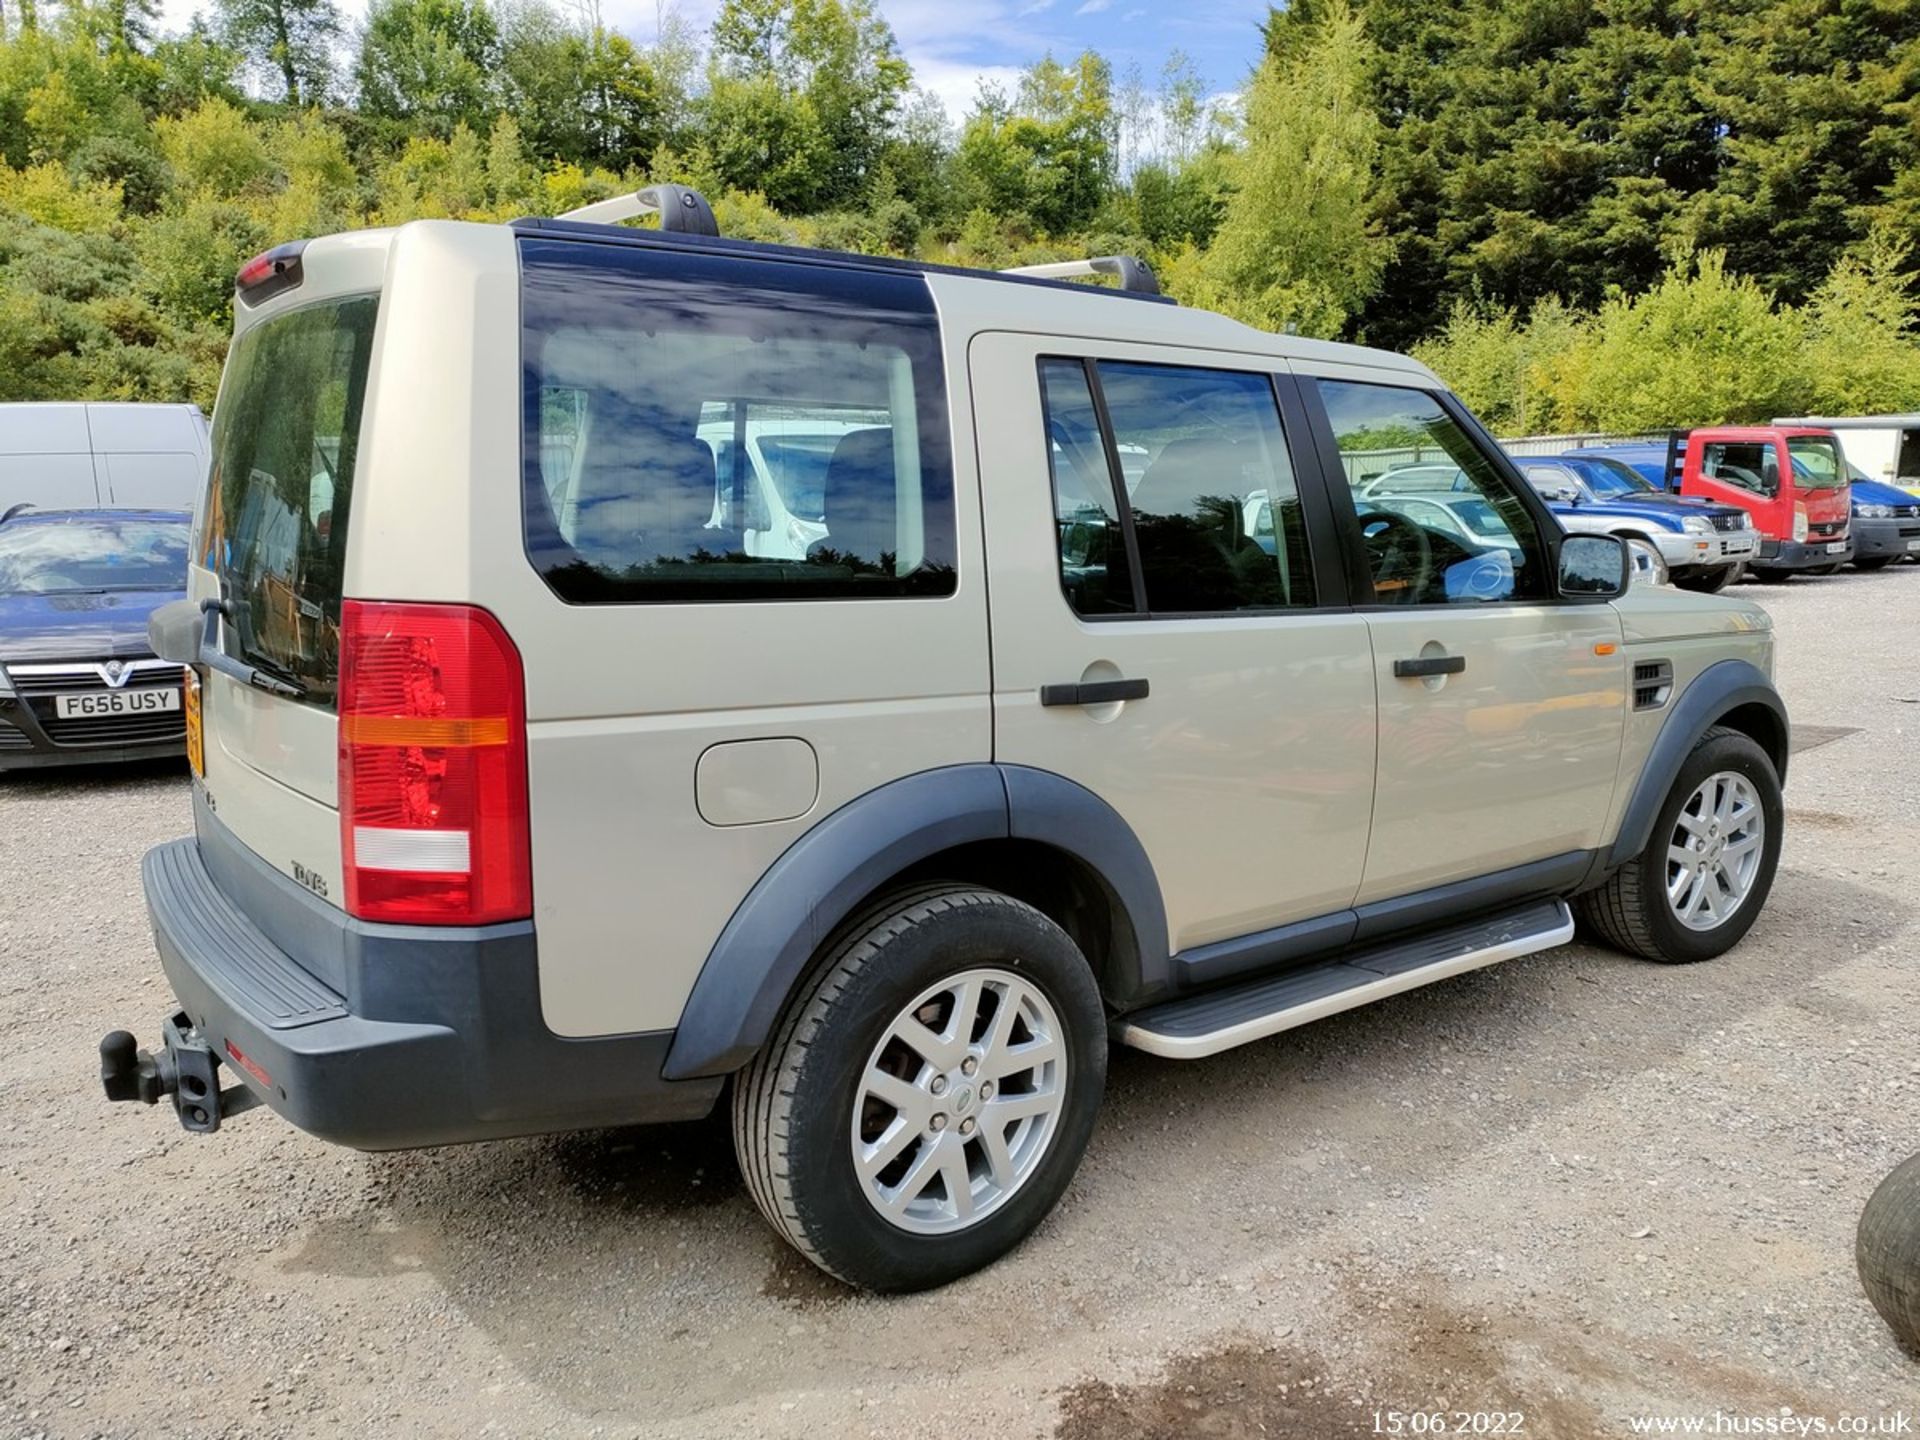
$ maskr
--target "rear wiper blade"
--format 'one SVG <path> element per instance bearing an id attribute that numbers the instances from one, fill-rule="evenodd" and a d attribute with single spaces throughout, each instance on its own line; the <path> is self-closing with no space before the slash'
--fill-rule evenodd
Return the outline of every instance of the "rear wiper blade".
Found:
<path id="1" fill-rule="evenodd" d="M 206 626 L 199 648 L 198 659 L 212 669 L 259 690 L 285 698 L 298 699 L 307 695 L 307 686 L 290 673 L 275 667 L 250 664 L 227 655 L 220 649 L 218 629 L 219 618 L 231 615 L 226 601 L 209 597 L 200 603 L 206 618 Z"/>

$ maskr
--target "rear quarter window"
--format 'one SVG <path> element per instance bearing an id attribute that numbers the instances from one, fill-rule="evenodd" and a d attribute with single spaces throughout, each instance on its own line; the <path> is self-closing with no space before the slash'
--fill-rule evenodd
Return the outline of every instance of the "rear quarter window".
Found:
<path id="1" fill-rule="evenodd" d="M 528 555 L 551 589 L 571 604 L 941 596 L 955 589 L 953 492 L 938 324 L 921 278 L 657 249 L 532 239 L 523 241 L 524 518 Z"/>

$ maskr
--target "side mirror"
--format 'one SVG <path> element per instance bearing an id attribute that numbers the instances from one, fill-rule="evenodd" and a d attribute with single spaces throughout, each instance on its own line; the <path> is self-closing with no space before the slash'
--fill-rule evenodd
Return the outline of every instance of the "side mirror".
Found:
<path id="1" fill-rule="evenodd" d="M 148 635 L 150 644 L 155 654 L 161 658 L 189 666 L 199 663 L 202 639 L 206 626 L 202 604 L 190 599 L 171 602 L 156 609 L 148 616 Z"/>
<path id="2" fill-rule="evenodd" d="M 1625 593 L 1629 583 L 1629 552 L 1624 540 L 1611 534 L 1572 534 L 1563 538 L 1559 561 L 1559 590 L 1562 595 L 1595 598 L 1615 598 Z"/>

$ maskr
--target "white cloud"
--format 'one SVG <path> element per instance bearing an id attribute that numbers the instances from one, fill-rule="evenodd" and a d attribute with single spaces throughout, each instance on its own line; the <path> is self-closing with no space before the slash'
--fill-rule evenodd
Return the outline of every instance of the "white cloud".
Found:
<path id="1" fill-rule="evenodd" d="M 1115 0 L 1085 0 L 1074 12 L 1076 16 L 1095 14 L 1107 10 L 1113 4 Z"/>
<path id="2" fill-rule="evenodd" d="M 982 82 L 997 84 L 1011 93 L 1017 85 L 1021 71 L 1018 67 L 999 65 L 980 65 L 963 61 L 954 61 L 908 51 L 906 57 L 913 68 L 916 85 L 934 94 L 941 102 L 951 120 L 958 125 L 972 108 Z"/>

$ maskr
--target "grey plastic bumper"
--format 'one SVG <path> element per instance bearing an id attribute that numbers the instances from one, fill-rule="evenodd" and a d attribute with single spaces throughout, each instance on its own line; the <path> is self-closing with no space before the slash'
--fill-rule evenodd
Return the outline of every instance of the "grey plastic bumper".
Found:
<path id="1" fill-rule="evenodd" d="M 572 1129 L 700 1118 L 712 1108 L 723 1080 L 669 1081 L 660 1078 L 672 1031 L 571 1040 L 549 1032 L 540 1014 L 534 934 L 530 924 L 447 930 L 361 924 L 333 910 L 241 848 L 202 810 L 202 836 L 157 847 L 143 861 L 146 896 L 162 965 L 184 1012 L 234 1074 L 284 1117 L 320 1138 L 367 1150 L 400 1149 Z M 263 897 L 287 909 L 262 919 L 308 944 L 321 938 L 315 922 L 330 925 L 337 989 L 295 960 L 253 918 Z M 241 903 L 214 875 L 245 866 Z"/>
<path id="2" fill-rule="evenodd" d="M 1757 568 L 1767 570 L 1801 570 L 1846 563 L 1854 557 L 1851 537 L 1837 542 L 1802 542 L 1762 539 L 1760 551 L 1752 563 Z M 1826 548 L 1835 543 L 1843 547 L 1836 551 Z"/>

